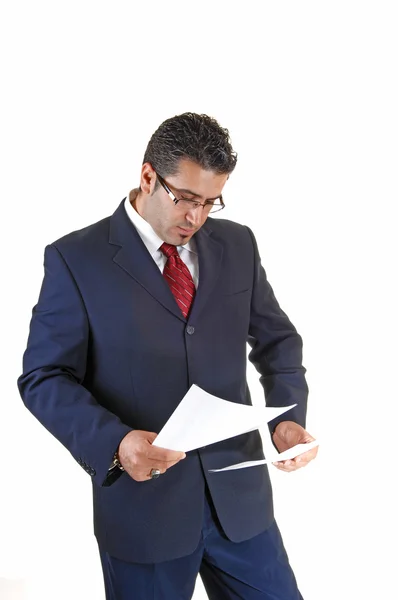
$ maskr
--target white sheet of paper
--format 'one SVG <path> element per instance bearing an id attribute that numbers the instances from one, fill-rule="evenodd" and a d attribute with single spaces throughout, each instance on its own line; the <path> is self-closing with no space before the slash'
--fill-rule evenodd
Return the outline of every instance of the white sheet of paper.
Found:
<path id="1" fill-rule="evenodd" d="M 236 464 L 226 467 L 219 469 L 212 469 L 208 472 L 218 472 L 238 469 L 251 467 L 280 461 L 294 458 L 315 447 L 319 445 L 319 441 L 315 440 L 314 441 L 307 443 L 297 445 L 281 453 L 277 453 L 270 455 L 269 459 L 265 459 L 254 461 L 248 461 Z"/>
<path id="2" fill-rule="evenodd" d="M 263 426 L 274 418 L 293 408 L 296 404 L 284 407 L 256 407 L 236 403 L 224 400 L 206 392 L 194 383 L 191 387 L 160 432 L 153 443 L 154 446 L 186 452 L 242 434 L 259 428 Z"/>

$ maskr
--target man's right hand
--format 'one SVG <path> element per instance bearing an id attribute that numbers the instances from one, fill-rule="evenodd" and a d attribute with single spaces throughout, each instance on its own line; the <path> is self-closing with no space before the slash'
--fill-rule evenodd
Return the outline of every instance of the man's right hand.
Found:
<path id="1" fill-rule="evenodd" d="M 167 469 L 173 466 L 186 456 L 184 452 L 174 451 L 151 445 L 157 436 L 156 433 L 139 430 L 133 430 L 124 437 L 119 446 L 118 453 L 119 460 L 124 469 L 134 480 L 139 482 L 149 480 L 151 469 L 159 469 L 161 474 L 165 473 Z"/>

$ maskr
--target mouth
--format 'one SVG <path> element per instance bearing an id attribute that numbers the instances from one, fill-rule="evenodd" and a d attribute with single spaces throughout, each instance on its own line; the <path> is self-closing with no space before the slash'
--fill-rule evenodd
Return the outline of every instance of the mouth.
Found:
<path id="1" fill-rule="evenodd" d="M 179 230 L 185 235 L 190 235 L 194 233 L 196 231 L 193 229 L 189 230 L 187 229 L 181 228 L 183 227 L 178 227 Z"/>

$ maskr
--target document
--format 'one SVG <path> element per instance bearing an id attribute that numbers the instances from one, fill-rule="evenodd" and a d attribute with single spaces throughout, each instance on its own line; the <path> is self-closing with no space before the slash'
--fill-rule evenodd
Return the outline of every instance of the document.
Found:
<path id="1" fill-rule="evenodd" d="M 154 446 L 185 452 L 199 448 L 245 433 L 258 429 L 276 417 L 293 408 L 296 404 L 283 407 L 257 407 L 235 403 L 221 399 L 205 391 L 195 384 L 191 387 L 160 432 L 153 443 Z"/>
<path id="2" fill-rule="evenodd" d="M 212 469 L 208 472 L 218 472 L 238 469 L 256 466 L 260 465 L 267 464 L 284 460 L 292 459 L 302 454 L 319 445 L 319 441 L 315 440 L 308 443 L 298 444 L 291 448 L 281 453 L 274 452 L 266 459 L 259 460 L 255 461 L 248 461 L 236 464 L 219 469 Z"/>

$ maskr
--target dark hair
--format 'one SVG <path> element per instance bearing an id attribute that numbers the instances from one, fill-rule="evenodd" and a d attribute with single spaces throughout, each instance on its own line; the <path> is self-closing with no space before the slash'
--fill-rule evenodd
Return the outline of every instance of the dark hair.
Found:
<path id="1" fill-rule="evenodd" d="M 161 124 L 151 137 L 145 152 L 143 163 L 150 162 L 155 171 L 162 177 L 176 174 L 179 169 L 180 160 L 188 159 L 196 163 L 205 170 L 210 170 L 220 174 L 229 174 L 234 170 L 237 160 L 237 153 L 233 151 L 230 141 L 228 130 L 221 127 L 215 119 L 204 114 L 186 112 L 168 119 Z"/>

